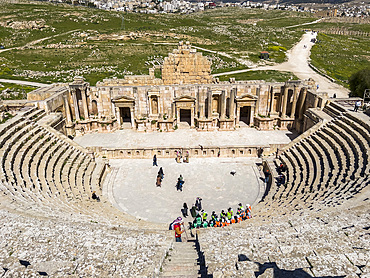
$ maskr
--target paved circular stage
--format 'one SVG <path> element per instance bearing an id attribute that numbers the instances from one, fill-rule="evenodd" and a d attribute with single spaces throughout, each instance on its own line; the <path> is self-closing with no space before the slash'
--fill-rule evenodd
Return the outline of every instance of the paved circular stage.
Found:
<path id="1" fill-rule="evenodd" d="M 190 158 L 190 163 L 176 163 L 175 159 L 158 159 L 158 167 L 152 165 L 152 160 L 142 159 L 118 159 L 110 160 L 112 171 L 107 176 L 103 185 L 103 191 L 116 206 L 123 211 L 140 219 L 161 223 L 168 223 L 177 217 L 181 215 L 181 209 L 185 201 L 190 209 L 197 196 L 203 198 L 202 205 L 210 216 L 213 210 L 217 213 L 230 207 L 236 212 L 236 208 L 239 202 L 253 204 L 259 195 L 263 184 L 260 177 L 257 165 L 261 160 L 257 158 Z M 165 175 L 161 187 L 156 187 L 156 178 L 159 167 L 163 167 Z M 185 181 L 182 192 L 176 190 L 176 182 L 181 173 Z M 236 172 L 235 176 L 230 175 L 231 170 Z"/>

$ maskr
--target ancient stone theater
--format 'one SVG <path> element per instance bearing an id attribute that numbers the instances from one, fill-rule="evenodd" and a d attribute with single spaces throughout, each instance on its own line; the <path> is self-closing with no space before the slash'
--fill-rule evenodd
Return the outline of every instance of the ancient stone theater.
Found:
<path id="1" fill-rule="evenodd" d="M 317 91 L 314 80 L 290 80 L 285 82 L 243 81 L 230 80 L 224 83 L 211 75 L 211 63 L 188 43 L 180 43 L 159 68 L 149 69 L 149 75 L 126 76 L 122 79 L 106 79 L 91 87 L 82 77 L 77 77 L 69 84 L 51 84 L 29 92 L 27 100 L 0 102 L 0 277 L 168 277 L 261 278 L 332 277 L 361 278 L 370 277 L 370 166 L 370 111 L 359 98 L 329 98 L 327 93 Z M 169 230 L 169 220 L 177 219 L 181 211 L 188 229 L 181 236 L 184 242 L 175 242 L 174 230 Z M 185 215 L 183 207 L 195 208 L 195 198 L 208 213 L 208 217 L 201 211 L 203 219 Z M 221 209 L 226 211 L 229 219 L 207 226 L 213 212 L 224 215 Z M 272 147 L 280 133 L 287 140 L 277 147 Z M 265 137 L 271 144 L 268 151 L 260 152 Z M 83 145 L 79 139 L 87 138 L 96 145 Z M 251 133 L 255 145 L 246 144 Z M 106 151 L 98 143 L 107 143 Z M 362 104 L 354 110 L 355 103 Z"/>
<path id="2" fill-rule="evenodd" d="M 149 75 L 129 75 L 122 79 L 104 79 L 95 86 L 91 86 L 82 78 L 76 77 L 73 82 L 63 88 L 57 87 L 57 91 L 62 91 L 63 98 L 59 98 L 53 105 L 63 106 L 65 111 L 67 132 L 72 135 L 75 131 L 79 134 L 94 131 L 107 132 L 119 129 L 132 128 L 141 131 L 173 131 L 179 128 L 195 128 L 199 131 L 224 130 L 233 130 L 243 125 L 253 126 L 265 131 L 278 127 L 282 129 L 293 128 L 304 131 L 304 111 L 311 107 L 317 107 L 323 105 L 326 94 L 317 94 L 314 82 L 307 80 L 296 80 L 283 83 L 270 83 L 259 81 L 236 81 L 232 79 L 226 82 L 221 82 L 216 78 L 212 78 L 210 61 L 188 43 L 180 42 L 178 47 L 165 58 L 161 71 L 161 78 L 156 78 L 154 74 L 155 68 L 149 69 Z M 28 95 L 30 100 L 44 99 L 49 95 L 42 88 Z"/>

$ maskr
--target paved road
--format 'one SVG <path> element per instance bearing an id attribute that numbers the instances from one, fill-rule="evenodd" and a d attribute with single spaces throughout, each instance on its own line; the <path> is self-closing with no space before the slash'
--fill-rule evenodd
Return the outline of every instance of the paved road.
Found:
<path id="1" fill-rule="evenodd" d="M 259 70 L 274 70 L 291 72 L 295 74 L 298 78 L 303 79 L 313 78 L 319 86 L 319 92 L 327 92 L 331 98 L 335 92 L 338 98 L 344 98 L 348 97 L 349 90 L 331 81 L 325 77 L 316 72 L 310 67 L 308 63 L 310 59 L 310 51 L 313 45 L 311 41 L 312 38 L 316 38 L 316 33 L 307 32 L 303 35 L 301 40 L 287 53 L 288 61 L 274 66 L 268 66 L 258 67 L 251 69 L 240 70 L 215 74 L 213 76 L 218 76 L 227 75 Z"/>
<path id="2" fill-rule="evenodd" d="M 292 28 L 302 26 L 310 25 L 315 24 L 323 20 L 325 18 L 321 18 L 319 19 L 318 19 L 312 22 L 304 23 L 290 26 L 284 27 L 287 28 Z"/>

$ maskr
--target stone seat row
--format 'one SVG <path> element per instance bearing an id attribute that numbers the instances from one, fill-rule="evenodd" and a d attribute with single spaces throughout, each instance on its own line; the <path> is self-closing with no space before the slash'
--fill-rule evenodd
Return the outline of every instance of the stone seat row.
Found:
<path id="1" fill-rule="evenodd" d="M 323 127 L 305 139 L 293 146 L 280 156 L 276 164 L 284 163 L 287 167 L 287 183 L 275 188 L 267 202 L 290 206 L 299 203 L 312 203 L 314 200 L 324 204 L 333 204 L 333 198 L 338 203 L 342 199 L 350 198 L 366 186 L 370 171 L 369 163 L 370 161 L 370 146 L 368 128 L 366 123 L 359 123 L 357 117 L 356 120 L 341 113 L 340 115 Z M 357 190 L 348 190 L 355 187 Z"/>
<path id="2" fill-rule="evenodd" d="M 83 199 L 89 199 L 93 190 L 97 190 L 99 186 L 94 178 L 97 172 L 102 171 L 101 167 L 98 169 L 95 162 L 86 154 L 60 139 L 30 119 L 37 119 L 44 113 L 40 110 L 33 109 L 25 118 L 24 114 L 18 116 L 0 129 L 1 152 L 1 172 L 2 193 L 8 195 L 14 200 L 25 202 L 37 202 L 45 204 L 49 202 L 56 203 L 63 205 L 68 201 L 72 201 L 76 202 Z"/>
<path id="3" fill-rule="evenodd" d="M 260 215 L 258 205 L 254 211 L 255 216 L 247 222 L 220 229 L 209 229 L 200 231 L 199 239 L 201 250 L 204 254 L 209 274 L 213 274 L 213 277 L 241 277 L 258 277 L 263 274 L 272 273 L 264 277 L 366 277 L 370 272 L 370 263 L 367 258 L 367 251 L 370 246 L 366 236 L 369 217 L 368 213 L 363 210 L 357 211 L 352 209 L 349 215 L 347 211 L 337 210 L 326 213 L 306 211 L 298 215 L 278 215 L 266 221 L 266 215 Z"/>
<path id="4" fill-rule="evenodd" d="M 117 225 L 107 225 L 88 222 L 75 222 L 70 219 L 65 221 L 58 218 L 50 219 L 41 219 L 14 214 L 0 209 L 0 222 L 3 223 L 0 238 L 0 277 L 39 277 L 43 276 L 54 277 L 155 277 L 156 269 L 159 273 L 159 266 L 168 248 L 173 240 L 165 230 L 159 231 L 148 230 L 144 234 L 143 230 L 121 227 Z"/>

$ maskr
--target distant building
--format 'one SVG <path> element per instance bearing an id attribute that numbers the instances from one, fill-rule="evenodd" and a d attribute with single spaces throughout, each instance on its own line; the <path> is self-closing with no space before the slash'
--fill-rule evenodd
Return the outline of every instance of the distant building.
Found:
<path id="1" fill-rule="evenodd" d="M 267 51 L 264 51 L 260 52 L 260 59 L 264 59 L 265 60 L 269 59 L 269 52 Z"/>

